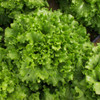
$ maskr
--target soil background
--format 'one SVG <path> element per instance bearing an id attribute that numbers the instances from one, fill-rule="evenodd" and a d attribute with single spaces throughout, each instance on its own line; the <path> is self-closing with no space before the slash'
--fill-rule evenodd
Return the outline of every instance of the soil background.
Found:
<path id="1" fill-rule="evenodd" d="M 55 10 L 59 9 L 59 6 L 56 0 L 48 0 L 49 5 L 49 9 Z"/>

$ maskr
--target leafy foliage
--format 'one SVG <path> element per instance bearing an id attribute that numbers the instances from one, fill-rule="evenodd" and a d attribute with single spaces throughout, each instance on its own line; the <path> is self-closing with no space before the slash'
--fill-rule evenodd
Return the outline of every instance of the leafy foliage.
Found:
<path id="1" fill-rule="evenodd" d="M 79 24 L 74 18 L 71 14 L 64 14 L 59 11 L 52 11 L 42 7 L 46 6 L 47 2 L 44 0 L 16 0 L 12 2 L 12 0 L 0 0 L 0 100 L 100 100 L 100 73 L 100 45 L 93 47 L 93 44 L 89 42 L 89 37 L 87 34 L 86 28 Z M 77 7 L 75 5 L 77 0 L 73 0 L 72 5 L 70 1 L 67 2 L 67 6 L 71 6 L 70 9 L 67 7 L 61 8 L 63 9 L 67 8 L 67 13 L 71 12 L 75 17 L 76 12 L 74 10 L 76 10 L 82 0 L 79 2 Z M 88 20 L 88 10 L 87 13 L 87 17 L 83 12 L 87 10 L 83 10 L 82 14 L 85 15 L 86 19 L 91 22 L 85 26 L 91 25 L 93 19 Z M 84 6 L 87 1 L 90 7 L 97 3 L 93 0 L 91 4 L 89 0 L 84 2 Z M 82 20 L 82 23 L 87 23 L 86 21 Z M 80 20 L 82 18 L 77 17 L 77 20 Z M 95 10 L 93 13 L 96 14 Z M 75 9 L 73 10 L 73 6 Z M 65 3 L 66 4 L 66 0 Z"/>
<path id="2" fill-rule="evenodd" d="M 98 0 L 57 0 L 60 2 L 60 6 L 63 12 L 64 11 L 65 13 L 69 13 L 72 14 L 76 18 L 79 23 L 80 21 L 80 24 L 82 24 L 87 27 L 90 29 L 88 30 L 93 30 L 98 31 L 99 34 L 100 32 L 100 9 L 99 11 L 100 7 L 100 1 Z"/>
<path id="3" fill-rule="evenodd" d="M 41 9 L 29 14 L 20 14 L 14 21 L 11 25 L 11 28 L 8 27 L 5 31 L 5 35 L 4 40 L 6 48 L 5 49 L 1 48 L 0 50 L 1 50 L 0 54 L 2 59 L 1 59 L 0 63 L 1 67 L 1 90 L 0 94 L 2 98 L 0 99 L 6 99 L 11 100 L 11 98 L 21 100 L 27 99 L 34 100 L 64 100 L 68 99 L 68 97 L 67 93 L 71 93 L 73 99 L 80 97 L 81 94 L 85 94 L 83 92 L 77 97 L 75 96 L 74 98 L 74 94 L 81 91 L 77 86 L 74 81 L 76 80 L 77 82 L 83 80 L 84 76 L 81 70 L 83 70 L 84 63 L 88 60 L 87 56 L 91 57 L 92 53 L 89 52 L 91 52 L 92 46 L 89 42 L 89 38 L 86 34 L 86 30 L 83 26 L 79 26 L 78 22 L 73 19 L 75 18 L 71 15 L 64 15 L 58 11 L 53 12 L 45 9 Z M 74 83 L 75 85 L 74 90 L 70 88 Z M 88 92 L 90 92 L 89 89 Z M 7 73 L 5 74 L 2 73 Z M 69 83 L 71 82 L 72 84 Z"/>
<path id="4" fill-rule="evenodd" d="M 95 49 L 94 47 L 95 51 L 93 56 L 89 58 L 89 60 L 86 65 L 85 68 L 84 73 L 86 77 L 86 80 L 90 86 L 88 87 L 90 87 L 94 90 L 96 94 L 100 95 L 100 91 L 99 86 L 100 88 L 100 47 L 96 47 Z"/>
<path id="5" fill-rule="evenodd" d="M 11 23 L 11 19 L 14 19 L 14 16 L 21 14 L 19 13 L 23 13 L 30 12 L 32 10 L 33 12 L 34 9 L 43 7 L 48 5 L 46 0 L 0 0 L 0 25 L 8 26 L 9 23 Z"/>

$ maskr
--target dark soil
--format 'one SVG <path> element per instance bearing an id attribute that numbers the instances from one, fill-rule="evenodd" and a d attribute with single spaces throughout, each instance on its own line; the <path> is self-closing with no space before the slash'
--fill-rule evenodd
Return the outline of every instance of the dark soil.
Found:
<path id="1" fill-rule="evenodd" d="M 59 6 L 57 2 L 57 0 L 48 0 L 49 5 L 49 9 L 56 10 L 60 7 Z"/>

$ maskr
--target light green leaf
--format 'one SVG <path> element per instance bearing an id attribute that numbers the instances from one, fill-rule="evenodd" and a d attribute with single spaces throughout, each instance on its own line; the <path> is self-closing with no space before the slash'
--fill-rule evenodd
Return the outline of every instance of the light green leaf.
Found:
<path id="1" fill-rule="evenodd" d="M 100 96 L 100 82 L 95 82 L 93 86 L 94 90 L 98 96 L 99 94 Z"/>

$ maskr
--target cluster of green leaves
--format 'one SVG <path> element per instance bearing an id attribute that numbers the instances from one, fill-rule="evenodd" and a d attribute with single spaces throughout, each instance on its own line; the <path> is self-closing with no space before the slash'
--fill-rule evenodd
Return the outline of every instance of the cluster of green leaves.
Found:
<path id="1" fill-rule="evenodd" d="M 100 95 L 100 43 L 99 46 L 94 48 L 93 49 L 94 53 L 92 57 L 90 57 L 88 62 L 86 64 L 85 69 L 83 73 L 85 74 L 86 78 L 86 82 L 88 83 L 89 87 L 91 87 L 93 91 L 95 91 L 96 94 Z M 100 100 L 100 97 L 99 98 Z"/>
<path id="2" fill-rule="evenodd" d="M 74 18 L 71 14 L 64 14 L 59 11 L 52 11 L 42 7 L 48 5 L 46 0 L 0 0 L 0 100 L 100 100 L 100 45 L 94 48 L 92 43 L 90 43 L 89 37 L 87 34 L 86 28 L 79 24 Z M 80 1 L 73 0 L 73 2 L 69 1 L 64 3 L 67 7 L 62 6 L 64 10 L 67 9 L 67 13 L 71 12 L 74 16 L 82 12 L 82 16 L 77 18 L 79 21 L 84 14 L 84 20 L 80 20 L 93 28 L 97 26 L 91 26 L 91 21 L 97 18 L 92 16 L 87 15 L 92 12 L 87 10 L 83 5 L 89 4 L 85 7 L 97 7 L 92 5 L 96 4 L 99 8 L 99 0 L 97 5 L 96 0 L 91 1 L 83 1 L 85 2 L 82 6 L 80 5 L 81 8 L 80 12 L 75 12 L 79 7 Z M 100 12 L 95 9 L 95 14 Z M 90 24 L 86 22 L 90 20 Z M 82 10 L 83 7 L 86 10 Z M 85 11 L 88 13 L 86 15 Z M 77 7 L 75 6 L 77 3 Z M 73 7 L 75 8 L 73 11 Z M 71 3 L 71 8 L 70 6 Z"/>
<path id="3" fill-rule="evenodd" d="M 79 25 L 77 21 L 75 21 L 73 16 L 71 15 L 65 15 L 63 14 L 59 11 L 55 11 L 53 12 L 46 9 L 43 9 L 39 10 L 34 10 L 36 11 L 29 13 L 31 14 L 21 14 L 17 17 L 16 17 L 14 21 L 11 25 L 10 27 L 6 28 L 5 32 L 4 41 L 4 47 L 0 46 L 0 99 L 3 100 L 38 100 L 70 100 L 74 99 L 75 100 L 79 100 L 84 98 L 84 100 L 90 100 L 88 99 L 94 100 L 98 94 L 96 89 L 92 94 L 90 88 L 86 88 L 88 87 L 87 81 L 85 81 L 85 77 L 86 73 L 85 74 L 82 72 L 87 71 L 84 66 L 85 66 L 86 62 L 89 62 L 89 57 L 92 57 L 93 53 L 92 48 L 92 46 L 86 33 L 86 29 L 82 26 Z"/>
<path id="4" fill-rule="evenodd" d="M 100 100 L 100 77 L 99 79 L 100 75 L 100 43 L 97 47 L 93 47 L 88 43 L 87 43 L 83 45 L 86 48 L 83 48 L 83 53 L 85 49 L 86 50 L 86 49 L 90 51 L 86 51 L 85 50 L 85 54 L 84 58 L 85 56 L 87 60 L 86 60 L 85 64 L 83 63 L 80 68 L 82 69 L 80 70 L 79 70 L 79 66 L 76 70 L 77 70 L 79 71 L 74 72 L 76 73 L 76 75 L 74 74 L 74 78 L 75 76 L 74 80 L 73 80 L 71 85 L 70 85 L 71 87 L 69 88 L 70 94 L 72 98 L 69 97 L 68 100 Z M 86 52 L 88 52 L 88 56 L 87 54 Z M 74 86 L 74 90 L 73 88 Z M 90 55 L 89 53 L 90 52 Z"/>
<path id="5" fill-rule="evenodd" d="M 27 13 L 34 10 L 34 9 L 48 6 L 47 1 L 48 0 L 0 0 L 0 25 L 4 25 L 4 27 L 8 25 L 10 22 L 11 24 L 12 19 L 14 19 L 14 16 L 19 15 L 21 13 Z"/>
<path id="6" fill-rule="evenodd" d="M 89 28 L 89 30 L 94 30 L 98 32 L 99 34 L 100 32 L 100 0 L 58 0 L 61 8 L 63 12 L 72 14 L 77 20 L 78 22 Z"/>

